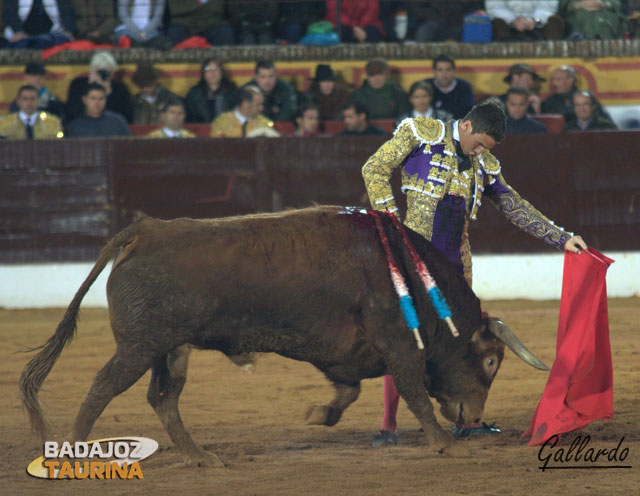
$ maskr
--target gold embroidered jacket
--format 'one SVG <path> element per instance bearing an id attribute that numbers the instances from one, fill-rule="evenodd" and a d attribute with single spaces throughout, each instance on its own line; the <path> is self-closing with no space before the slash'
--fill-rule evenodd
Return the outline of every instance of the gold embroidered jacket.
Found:
<path id="1" fill-rule="evenodd" d="M 471 282 L 471 254 L 468 238 L 468 221 L 475 220 L 484 194 L 516 226 L 555 247 L 561 247 L 571 236 L 544 216 L 512 189 L 503 178 L 499 161 L 488 151 L 470 159 L 471 167 L 466 170 L 459 170 L 453 133 L 453 122 L 446 123 L 430 118 L 409 118 L 401 122 L 392 138 L 380 147 L 369 159 L 361 170 L 372 207 L 376 210 L 393 212 L 397 211 L 389 180 L 394 169 L 402 165 L 402 190 L 407 196 L 407 211 L 405 224 L 429 240 L 463 271 L 467 280 Z"/>
<path id="2" fill-rule="evenodd" d="M 37 114 L 38 116 L 33 126 L 33 135 L 34 139 L 50 139 L 63 137 L 63 133 L 60 119 L 53 114 L 40 110 Z M 0 118 L 0 136 L 9 139 L 26 139 L 26 129 L 24 124 L 20 118 L 19 113 L 14 112 Z"/>
<path id="3" fill-rule="evenodd" d="M 235 138 L 242 137 L 242 126 L 240 122 L 233 111 L 229 111 L 220 115 L 212 122 L 211 127 L 210 136 L 215 137 L 224 137 Z M 274 124 L 271 120 L 261 114 L 247 123 L 246 132 L 248 134 L 255 130 L 262 128 L 273 128 Z"/>
<path id="4" fill-rule="evenodd" d="M 170 138 L 173 137 L 168 135 L 164 132 L 164 128 L 160 128 L 152 131 L 146 136 L 149 138 Z M 193 138 L 197 136 L 194 133 L 187 129 L 182 128 L 179 132 L 179 138 Z"/>

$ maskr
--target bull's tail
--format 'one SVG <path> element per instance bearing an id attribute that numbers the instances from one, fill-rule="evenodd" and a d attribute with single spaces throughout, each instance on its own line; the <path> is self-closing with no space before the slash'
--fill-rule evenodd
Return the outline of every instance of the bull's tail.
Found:
<path id="1" fill-rule="evenodd" d="M 19 384 L 23 404 L 27 411 L 32 428 L 42 440 L 46 439 L 50 427 L 44 416 L 38 397 L 38 393 L 42 385 L 65 346 L 70 343 L 76 331 L 76 323 L 79 307 L 84 296 L 107 264 L 116 254 L 118 250 L 132 240 L 139 229 L 139 224 L 135 224 L 116 235 L 102 250 L 93 268 L 74 296 L 55 332 L 45 344 L 30 351 L 40 350 L 26 365 L 20 377 Z"/>

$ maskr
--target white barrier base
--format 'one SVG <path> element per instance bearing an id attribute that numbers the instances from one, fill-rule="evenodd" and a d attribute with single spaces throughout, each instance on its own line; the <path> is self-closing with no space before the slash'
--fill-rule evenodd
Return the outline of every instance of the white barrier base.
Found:
<path id="1" fill-rule="evenodd" d="M 473 256 L 473 289 L 481 299 L 559 299 L 561 294 L 563 266 L 563 253 L 547 254 L 487 255 Z M 92 263 L 55 264 L 0 265 L 0 307 L 10 309 L 29 308 L 66 307 L 92 268 Z M 607 272 L 607 291 L 609 297 L 628 297 L 640 295 L 640 252 L 615 252 L 605 254 L 616 261 Z M 89 307 L 107 307 L 106 283 L 110 270 L 110 264 L 103 271 L 83 300 L 83 305 Z"/>

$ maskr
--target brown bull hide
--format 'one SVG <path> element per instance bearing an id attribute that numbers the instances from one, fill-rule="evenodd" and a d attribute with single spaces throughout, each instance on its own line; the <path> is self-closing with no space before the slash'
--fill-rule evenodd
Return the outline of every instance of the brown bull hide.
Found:
<path id="1" fill-rule="evenodd" d="M 107 287 L 110 317 L 117 346 L 115 354 L 97 374 L 74 423 L 70 441 L 84 440 L 108 402 L 136 382 L 150 367 L 153 372 L 147 398 L 188 463 L 219 464 L 218 459 L 198 448 L 184 428 L 178 414 L 178 399 L 184 384 L 190 347 L 220 350 L 242 365 L 252 352 L 275 352 L 283 356 L 312 363 L 334 383 L 336 395 L 331 403 L 310 408 L 307 422 L 334 426 L 347 406 L 358 398 L 361 380 L 392 373 L 399 392 L 419 420 L 431 445 L 440 451 L 454 442 L 438 425 L 426 390 L 441 403 L 443 414 L 452 421 L 471 423 L 480 419 L 490 385 L 503 358 L 504 344 L 488 331 L 488 321 L 481 316 L 480 303 L 462 277 L 431 244 L 409 230 L 410 237 L 449 302 L 460 336 L 454 339 L 446 326 L 436 317 L 407 252 L 388 218 L 384 219 L 387 235 L 414 299 L 426 348 L 419 351 L 403 320 L 372 218 L 363 212 L 332 207 L 318 207 L 298 211 L 211 220 L 176 219 L 170 222 L 147 218 L 137 222 L 114 237 L 103 250 L 92 271 L 74 297 L 54 335 L 24 369 L 21 379 L 22 397 L 34 427 L 44 438 L 47 427 L 36 395 L 62 349 L 73 338 L 80 301 L 109 260 L 116 257 Z"/>

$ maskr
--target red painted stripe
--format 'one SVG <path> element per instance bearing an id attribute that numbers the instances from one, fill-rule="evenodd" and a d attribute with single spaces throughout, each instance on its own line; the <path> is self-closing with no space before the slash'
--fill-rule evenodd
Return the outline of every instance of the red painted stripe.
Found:
<path id="1" fill-rule="evenodd" d="M 4 81 L 15 80 L 20 80 L 24 79 L 24 72 L 8 72 L 6 73 L 0 73 L 0 80 L 6 80 Z M 45 79 L 54 80 L 62 80 L 68 77 L 68 72 L 47 72 Z"/>
<path id="2" fill-rule="evenodd" d="M 640 70 L 640 62 L 604 62 L 602 63 L 594 63 L 594 66 L 598 69 L 602 71 L 619 70 Z"/>
<path id="3" fill-rule="evenodd" d="M 0 80 L 20 80 L 24 79 L 24 73 L 20 72 L 21 73 L 1 73 L 0 76 Z"/>
<path id="4" fill-rule="evenodd" d="M 603 99 L 603 98 L 610 99 L 623 99 L 640 98 L 640 91 L 629 91 L 625 92 L 601 92 L 597 94 L 598 98 Z"/>

